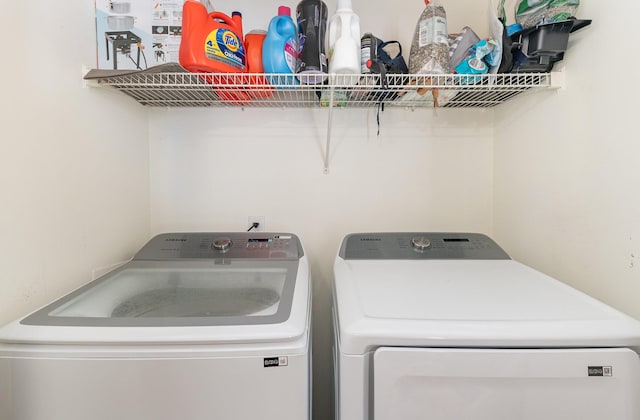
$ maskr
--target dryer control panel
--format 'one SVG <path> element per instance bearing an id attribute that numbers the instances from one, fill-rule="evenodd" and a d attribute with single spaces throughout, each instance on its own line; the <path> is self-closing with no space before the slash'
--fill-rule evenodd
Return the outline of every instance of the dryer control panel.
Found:
<path id="1" fill-rule="evenodd" d="M 404 233 L 360 233 L 348 235 L 343 241 L 340 251 L 339 256 L 346 260 L 384 260 L 388 259 L 407 260 L 446 259 L 467 259 L 482 260 L 511 259 L 492 239 L 484 234 L 472 233 L 402 232 Z"/>
<path id="2" fill-rule="evenodd" d="M 135 256 L 133 260 L 165 260 L 188 259 L 262 259 L 285 260 L 299 260 L 304 254 L 300 241 L 296 235 L 287 233 L 238 232 L 231 233 L 171 233 L 161 234 L 151 239 Z"/>

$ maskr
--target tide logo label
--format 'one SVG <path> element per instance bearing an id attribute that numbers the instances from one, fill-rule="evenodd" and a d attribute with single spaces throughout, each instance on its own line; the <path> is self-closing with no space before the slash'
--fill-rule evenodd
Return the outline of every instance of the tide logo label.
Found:
<path id="1" fill-rule="evenodd" d="M 228 48 L 231 52 L 236 52 L 238 51 L 240 47 L 240 43 L 238 38 L 235 33 L 234 33 L 230 31 L 226 31 L 222 34 L 222 38 L 223 42 Z"/>

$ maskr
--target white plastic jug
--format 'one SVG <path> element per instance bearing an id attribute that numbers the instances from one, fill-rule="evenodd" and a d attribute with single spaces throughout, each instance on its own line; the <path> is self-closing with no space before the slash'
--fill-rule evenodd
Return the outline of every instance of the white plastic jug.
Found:
<path id="1" fill-rule="evenodd" d="M 336 12 L 329 21 L 328 39 L 329 45 L 329 72 L 339 74 L 360 74 L 360 57 L 361 51 L 360 28 L 360 22 L 359 18 L 353 11 L 351 7 L 351 0 L 338 0 L 338 6 Z M 352 80 L 354 84 L 357 82 L 358 78 L 354 77 Z"/>

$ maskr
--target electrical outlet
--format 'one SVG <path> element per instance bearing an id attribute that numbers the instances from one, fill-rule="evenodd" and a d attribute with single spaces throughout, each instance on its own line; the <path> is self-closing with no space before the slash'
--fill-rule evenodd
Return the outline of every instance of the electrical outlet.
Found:
<path id="1" fill-rule="evenodd" d="M 265 229 L 265 217 L 263 216 L 249 216 L 248 219 L 248 224 L 247 229 L 249 229 L 252 231 L 264 231 Z M 259 225 L 258 227 L 251 229 L 250 229 L 254 223 L 258 223 Z"/>

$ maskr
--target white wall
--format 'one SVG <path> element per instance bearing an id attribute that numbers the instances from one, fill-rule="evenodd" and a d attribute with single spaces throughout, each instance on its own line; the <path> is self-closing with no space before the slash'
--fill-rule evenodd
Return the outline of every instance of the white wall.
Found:
<path id="1" fill-rule="evenodd" d="M 130 257 L 149 236 L 149 195 L 148 128 L 146 112 L 132 101 L 94 89 L 83 88 L 81 65 L 95 66 L 95 31 L 93 2 L 76 0 L 63 2 L 1 2 L 0 9 L 6 38 L 3 44 L 0 78 L 3 82 L 2 101 L 0 107 L 0 275 L 0 324 L 24 314 L 91 279 L 95 271 Z"/>
<path id="2" fill-rule="evenodd" d="M 595 19 L 592 25 L 572 35 L 565 62 L 567 87 L 563 90 L 526 96 L 499 108 L 495 116 L 495 237 L 514 257 L 566 282 L 640 319 L 640 143 L 638 139 L 638 115 L 635 99 L 640 89 L 632 76 L 640 63 L 637 53 L 637 39 L 632 35 L 640 7 L 634 0 L 622 0 L 615 2 L 582 2 L 580 16 Z"/>

